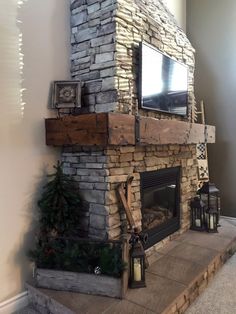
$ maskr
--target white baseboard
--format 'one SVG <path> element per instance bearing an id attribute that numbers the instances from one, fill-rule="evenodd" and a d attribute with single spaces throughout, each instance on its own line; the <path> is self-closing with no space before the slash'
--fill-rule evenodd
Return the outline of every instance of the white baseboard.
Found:
<path id="1" fill-rule="evenodd" d="M 24 292 L 22 293 L 17 295 L 12 298 L 0 303 L 0 314 L 11 314 L 23 308 L 28 305 L 28 292 Z"/>

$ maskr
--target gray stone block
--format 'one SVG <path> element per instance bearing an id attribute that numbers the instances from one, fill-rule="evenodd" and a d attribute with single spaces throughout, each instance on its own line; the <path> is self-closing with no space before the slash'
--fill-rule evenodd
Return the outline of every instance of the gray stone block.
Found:
<path id="1" fill-rule="evenodd" d="M 95 57 L 95 63 L 101 63 L 111 61 L 114 59 L 114 53 L 112 52 L 104 52 L 106 53 L 97 54 Z"/>
<path id="2" fill-rule="evenodd" d="M 113 90 L 117 87 L 116 85 L 116 81 L 114 77 L 107 77 L 109 78 L 104 78 L 102 81 L 102 86 L 101 91 L 104 91 Z"/>
<path id="3" fill-rule="evenodd" d="M 84 95 L 83 97 L 83 101 L 85 106 L 95 105 L 95 94 L 91 94 L 89 95 Z"/>
<path id="4" fill-rule="evenodd" d="M 116 68 L 114 67 L 110 67 L 112 68 L 105 69 L 100 71 L 100 74 L 101 78 L 110 77 L 111 77 L 115 76 L 116 72 Z"/>
<path id="5" fill-rule="evenodd" d="M 113 33 L 115 33 L 116 27 L 115 22 L 112 22 L 101 26 L 99 29 L 97 34 L 99 35 L 97 36 L 101 36 Z"/>
<path id="6" fill-rule="evenodd" d="M 96 71 L 91 71 L 88 73 L 80 75 L 79 78 L 83 81 L 92 80 L 99 79 L 100 77 L 100 72 L 95 70 Z M 90 70 L 92 70 L 91 68 L 90 66 Z"/>
<path id="7" fill-rule="evenodd" d="M 96 100 L 97 104 L 112 103 L 116 102 L 118 100 L 117 91 L 109 91 L 105 92 L 102 92 L 97 94 L 96 96 Z"/>
<path id="8" fill-rule="evenodd" d="M 116 47 L 115 43 L 110 43 L 112 44 L 107 44 L 100 46 L 100 53 L 109 52 L 114 52 L 116 48 Z"/>
<path id="9" fill-rule="evenodd" d="M 97 156 L 96 159 L 98 163 L 106 163 L 108 161 L 108 157 L 106 156 Z"/>
<path id="10" fill-rule="evenodd" d="M 91 47 L 94 47 L 103 45 L 112 43 L 114 39 L 114 37 L 112 34 L 107 36 L 102 36 L 92 39 L 91 40 Z"/>
<path id="11" fill-rule="evenodd" d="M 113 0 L 104 0 L 106 1 L 102 1 L 101 6 L 101 8 L 104 8 L 114 4 L 115 3 L 117 2 Z"/>
<path id="12" fill-rule="evenodd" d="M 97 37 L 97 28 L 95 27 L 90 27 L 92 28 L 82 30 L 79 32 L 75 34 L 75 39 L 76 43 L 80 43 L 84 41 L 92 39 Z"/>
<path id="13" fill-rule="evenodd" d="M 91 65 L 90 69 L 93 70 L 100 70 L 112 67 L 115 67 L 116 66 L 116 62 L 114 61 L 109 61 L 107 62 L 99 63 L 97 64 L 95 63 Z"/>
<path id="14" fill-rule="evenodd" d="M 73 61 L 74 60 L 78 60 L 79 59 L 87 56 L 87 50 L 83 50 L 75 53 L 72 53 L 71 60 Z"/>
<path id="15" fill-rule="evenodd" d="M 81 180 L 81 181 L 90 182 L 96 182 L 101 183 L 105 182 L 105 177 L 101 176 L 82 176 L 84 175 L 78 177 L 78 181 Z"/>
<path id="16" fill-rule="evenodd" d="M 82 199 L 90 203 L 104 204 L 105 202 L 105 193 L 104 191 L 94 190 L 82 190 L 80 194 L 81 194 Z"/>
<path id="17" fill-rule="evenodd" d="M 88 162 L 95 163 L 97 158 L 95 157 L 97 156 L 93 156 L 87 155 L 85 156 L 81 156 L 80 159 L 81 162 L 88 163 Z"/>
<path id="18" fill-rule="evenodd" d="M 106 230 L 102 230 L 90 227 L 89 230 L 89 236 L 94 239 L 106 240 L 107 238 L 107 232 Z"/>
<path id="19" fill-rule="evenodd" d="M 116 111 L 118 106 L 118 102 L 112 102 L 114 103 L 99 104 L 95 105 L 95 111 L 96 113 L 107 112 L 114 112 Z"/>
<path id="20" fill-rule="evenodd" d="M 81 12 L 75 15 L 72 15 L 71 20 L 71 26 L 73 27 L 77 26 L 86 22 L 87 20 L 88 15 L 87 15 L 86 11 L 82 12 Z"/>
<path id="21" fill-rule="evenodd" d="M 90 213 L 97 214 L 95 215 L 100 215 L 107 216 L 109 212 L 109 207 L 104 205 L 96 204 L 90 204 L 89 209 Z"/>
<path id="22" fill-rule="evenodd" d="M 98 162 L 94 163 L 86 163 L 86 168 L 91 169 L 102 169 L 103 168 L 103 164 L 101 163 L 96 163 Z"/>
<path id="23" fill-rule="evenodd" d="M 90 215 L 90 228 L 94 228 L 103 230 L 106 229 L 106 216 L 101 215 L 97 215 L 92 213 Z"/>
<path id="24" fill-rule="evenodd" d="M 94 189 L 100 190 L 109 191 L 110 187 L 109 183 L 94 183 Z"/>
<path id="25" fill-rule="evenodd" d="M 73 0 L 75 1 L 71 1 L 71 10 L 77 9 L 76 8 L 81 6 L 85 4 L 86 2 L 86 0 Z"/>
<path id="26" fill-rule="evenodd" d="M 94 81 L 85 83 L 84 89 L 84 93 L 87 94 L 88 92 L 88 94 L 100 92 L 102 88 L 102 80 L 96 80 L 98 81 Z"/>
<path id="27" fill-rule="evenodd" d="M 94 183 L 82 182 L 79 183 L 79 188 L 82 190 L 86 189 L 91 190 L 93 190 L 94 186 Z"/>
<path id="28" fill-rule="evenodd" d="M 100 10 L 100 3 L 98 2 L 95 3 L 91 5 L 89 5 L 87 6 L 88 14 L 89 14 L 93 13 L 99 10 Z"/>

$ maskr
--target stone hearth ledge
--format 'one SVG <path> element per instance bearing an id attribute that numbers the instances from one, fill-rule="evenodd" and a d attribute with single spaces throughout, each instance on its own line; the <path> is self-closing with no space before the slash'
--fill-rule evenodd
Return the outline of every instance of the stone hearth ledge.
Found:
<path id="1" fill-rule="evenodd" d="M 125 114 L 115 113 L 93 113 L 73 116 L 67 116 L 60 118 L 53 118 L 45 119 L 46 135 L 46 145 L 58 146 L 75 145 L 90 146 L 95 145 L 100 146 L 117 145 L 115 146 L 138 145 L 153 145 L 176 144 L 182 145 L 204 143 L 215 143 L 215 127 L 213 126 L 194 123 L 183 121 L 164 119 L 159 119 L 148 117 L 143 117 Z"/>
<path id="2" fill-rule="evenodd" d="M 49 311 L 54 314 L 97 313 L 105 314 L 124 313 L 134 313 L 179 314 L 184 313 L 189 306 L 207 286 L 217 272 L 226 261 L 236 250 L 236 227 L 231 221 L 224 219 L 220 219 L 221 227 L 218 234 L 211 234 L 192 231 L 188 231 L 168 244 L 157 252 L 157 258 L 147 270 L 147 288 L 134 289 L 128 290 L 124 299 L 120 300 L 107 297 L 86 295 L 79 293 L 67 292 L 36 288 L 34 285 L 27 285 L 30 303 L 40 313 L 45 313 Z"/>

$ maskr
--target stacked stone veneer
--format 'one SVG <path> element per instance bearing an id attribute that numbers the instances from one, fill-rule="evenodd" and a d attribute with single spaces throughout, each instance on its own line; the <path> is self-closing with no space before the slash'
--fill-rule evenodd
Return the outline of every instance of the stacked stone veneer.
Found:
<path id="1" fill-rule="evenodd" d="M 132 213 L 137 226 L 141 226 L 141 206 L 140 183 L 140 173 L 146 171 L 151 171 L 171 167 L 181 166 L 181 176 L 180 180 L 181 192 L 180 206 L 181 214 L 181 230 L 186 230 L 189 226 L 190 221 L 189 216 L 189 200 L 194 196 L 197 184 L 195 146 L 187 145 L 165 145 L 161 146 L 134 147 L 104 148 L 72 147 L 65 148 L 62 156 L 64 163 L 64 172 L 72 175 L 79 185 L 81 196 L 84 201 L 84 207 L 81 211 L 81 224 L 80 228 L 83 233 L 91 237 L 103 239 L 107 237 L 114 239 L 119 237 L 125 227 L 125 223 L 122 206 L 117 195 L 117 184 L 121 182 L 126 182 L 128 174 L 134 176 L 132 184 Z"/>
<path id="2" fill-rule="evenodd" d="M 83 82 L 82 97 L 82 107 L 78 113 L 98 112 L 117 112 L 134 115 L 148 116 L 167 119 L 186 119 L 191 120 L 195 105 L 193 85 L 194 61 L 194 50 L 183 31 L 179 28 L 173 16 L 160 0 L 71 0 L 71 26 L 72 30 L 71 43 L 72 47 L 71 66 L 71 74 L 73 79 L 79 79 Z M 108 237 L 112 239 L 118 238 L 126 226 L 125 215 L 117 193 L 117 185 L 121 182 L 126 182 L 128 175 L 133 175 L 134 179 L 132 183 L 132 214 L 137 225 L 141 226 L 140 172 L 150 171 L 177 166 L 181 166 L 181 176 L 180 180 L 181 188 L 181 232 L 189 227 L 189 201 L 195 194 L 197 182 L 197 174 L 195 150 L 195 146 L 187 145 L 140 146 L 119 147 L 68 147 L 63 149 L 62 158 L 64 162 L 64 172 L 72 175 L 79 184 L 81 196 L 83 200 L 83 209 L 81 209 L 81 232 L 90 237 L 103 239 Z M 173 58 L 187 65 L 189 69 L 189 114 L 187 118 L 164 114 L 149 110 L 143 110 L 138 107 L 139 44 L 142 40 L 147 42 Z"/>
<path id="3" fill-rule="evenodd" d="M 132 114 L 140 114 L 146 116 L 173 118 L 173 116 L 166 115 L 155 112 L 138 109 L 138 86 L 139 42 L 144 41 L 152 45 L 173 58 L 187 65 L 189 69 L 188 85 L 189 93 L 189 120 L 195 105 L 193 89 L 194 57 L 194 50 L 183 31 L 178 27 L 174 18 L 161 0 L 71 0 L 72 48 L 72 60 L 71 71 L 73 79 L 80 79 L 84 82 L 83 95 L 83 107 L 81 112 L 109 112 L 113 111 Z"/>

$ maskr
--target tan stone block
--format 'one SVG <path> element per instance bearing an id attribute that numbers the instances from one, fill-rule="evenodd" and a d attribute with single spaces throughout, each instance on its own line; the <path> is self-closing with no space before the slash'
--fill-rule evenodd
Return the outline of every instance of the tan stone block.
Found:
<path id="1" fill-rule="evenodd" d="M 131 166 L 133 164 L 130 162 L 122 162 L 118 165 L 123 168 Z"/>
<path id="2" fill-rule="evenodd" d="M 176 303 L 176 306 L 178 309 L 182 307 L 182 305 L 183 307 L 186 302 L 186 300 L 185 295 L 183 295 L 179 297 Z"/>
<path id="3" fill-rule="evenodd" d="M 200 294 L 205 290 L 208 284 L 207 280 L 203 280 L 205 281 L 201 281 L 203 282 L 199 285 L 198 292 Z"/>
<path id="4" fill-rule="evenodd" d="M 105 154 L 109 156 L 113 155 L 117 156 L 119 154 L 118 150 L 112 149 L 107 149 L 105 152 Z"/>
<path id="5" fill-rule="evenodd" d="M 145 153 L 143 152 L 137 152 L 135 153 L 134 154 L 134 160 L 136 161 L 140 161 L 144 159 L 145 155 Z"/>
<path id="6" fill-rule="evenodd" d="M 119 155 L 113 155 L 109 156 L 109 160 L 108 158 L 109 163 L 114 163 L 119 162 Z"/>
<path id="7" fill-rule="evenodd" d="M 193 166 L 194 165 L 194 161 L 192 159 L 188 159 L 187 162 L 187 166 Z"/>
<path id="8" fill-rule="evenodd" d="M 120 147 L 120 152 L 123 153 L 130 153 L 135 152 L 135 147 L 133 146 L 124 146 Z"/>
<path id="9" fill-rule="evenodd" d="M 109 208 L 109 213 L 112 215 L 117 213 L 117 211 L 118 213 L 120 209 L 119 208 L 118 204 L 112 204 L 114 205 L 110 205 Z"/>
<path id="10" fill-rule="evenodd" d="M 109 215 L 108 222 L 109 229 L 110 228 L 116 228 L 120 226 L 121 224 L 120 218 L 120 214 L 118 212 L 117 214 L 111 215 Z"/>
<path id="11" fill-rule="evenodd" d="M 125 175 L 132 174 L 133 172 L 133 167 L 121 167 L 119 168 L 110 168 L 109 171 L 111 176 L 118 175 L 123 175 L 127 174 Z"/>
<path id="12" fill-rule="evenodd" d="M 120 162 L 122 163 L 123 162 L 132 161 L 133 159 L 133 154 L 131 153 L 125 153 L 121 155 L 120 158 Z"/>
<path id="13" fill-rule="evenodd" d="M 116 204 L 118 202 L 117 191 L 113 190 L 115 191 L 107 191 L 105 194 L 105 205 L 109 205 Z"/>
<path id="14" fill-rule="evenodd" d="M 154 171 L 158 170 L 158 167 L 157 166 L 153 166 L 151 167 L 146 167 L 146 171 Z"/>
<path id="15" fill-rule="evenodd" d="M 141 199 L 141 195 L 140 192 L 136 192 L 135 194 L 134 192 L 134 197 L 136 201 L 139 201 Z"/>
<path id="16" fill-rule="evenodd" d="M 186 311 L 190 304 L 190 302 L 188 299 L 185 304 L 180 308 L 178 310 L 178 314 L 182 314 Z"/>
<path id="17" fill-rule="evenodd" d="M 144 166 L 138 166 L 134 168 L 135 172 L 142 172 L 146 171 L 146 167 Z"/>
<path id="18" fill-rule="evenodd" d="M 108 238 L 111 240 L 119 239 L 120 235 L 121 235 L 121 231 L 120 227 L 113 229 L 109 229 L 108 232 Z"/>
<path id="19" fill-rule="evenodd" d="M 106 182 L 112 183 L 116 183 L 125 182 L 127 181 L 127 175 L 117 175 L 115 176 L 109 176 L 106 178 Z"/>

